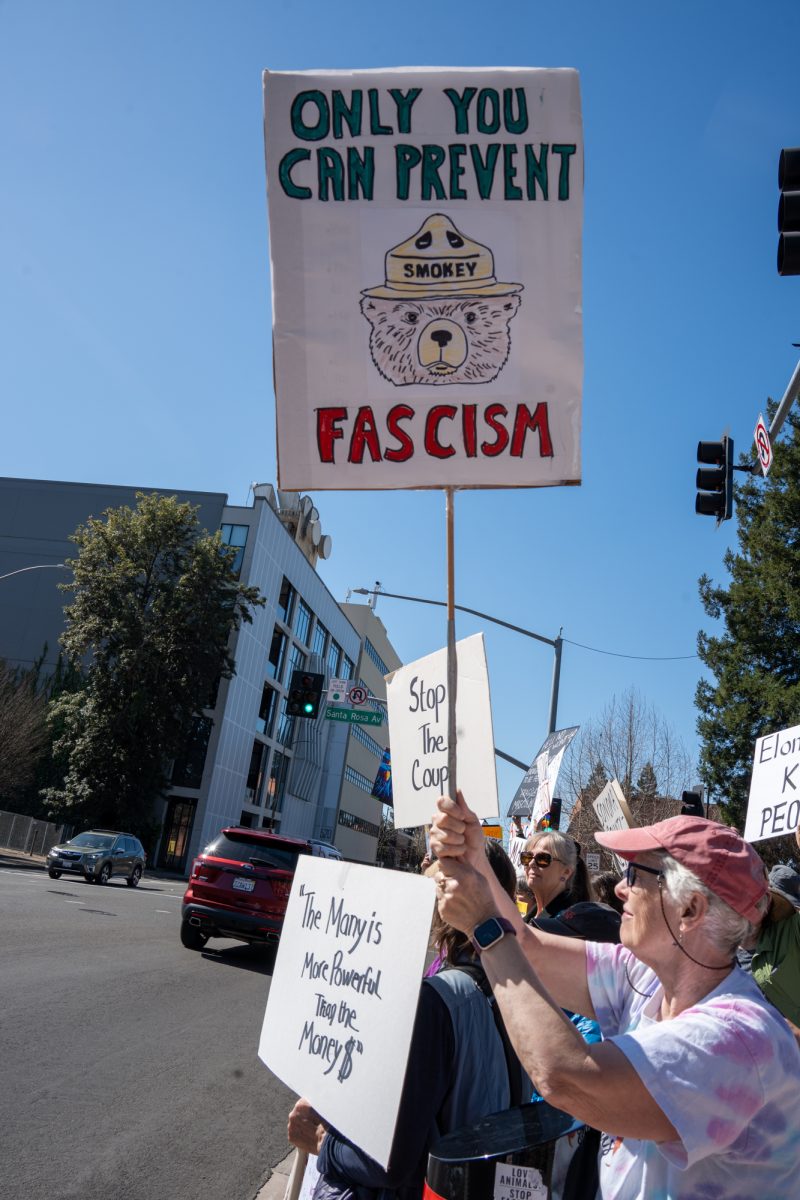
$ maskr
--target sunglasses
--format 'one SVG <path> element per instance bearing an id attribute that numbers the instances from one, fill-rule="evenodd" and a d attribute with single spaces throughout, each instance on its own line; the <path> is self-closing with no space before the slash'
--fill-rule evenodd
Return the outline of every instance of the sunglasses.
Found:
<path id="1" fill-rule="evenodd" d="M 658 876 L 660 887 L 660 882 L 663 878 L 663 872 L 659 869 L 653 868 L 633 862 L 629 862 L 626 867 L 625 878 L 626 885 L 631 888 L 635 885 L 637 874 L 639 871 Z"/>
<path id="2" fill-rule="evenodd" d="M 539 868 L 548 868 L 554 860 L 555 857 L 548 852 L 542 851 L 537 853 L 525 852 L 521 853 L 520 860 L 523 866 L 527 866 L 532 862 Z M 561 860 L 555 859 L 560 862 Z"/>

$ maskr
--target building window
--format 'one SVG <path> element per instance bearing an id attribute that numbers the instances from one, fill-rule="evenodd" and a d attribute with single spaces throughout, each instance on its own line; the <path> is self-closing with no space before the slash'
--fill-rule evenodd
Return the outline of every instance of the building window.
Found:
<path id="1" fill-rule="evenodd" d="M 268 660 L 267 672 L 280 682 L 287 640 L 285 633 L 276 626 L 274 632 Z"/>
<path id="2" fill-rule="evenodd" d="M 263 743 L 254 739 L 245 790 L 245 802 L 255 805 L 259 803 L 258 799 L 263 778 L 263 773 L 269 748 Z"/>
<path id="3" fill-rule="evenodd" d="M 287 625 L 291 625 L 291 614 L 294 598 L 296 594 L 295 590 L 286 577 L 284 577 L 278 602 L 278 615 Z"/>
<path id="4" fill-rule="evenodd" d="M 194 720 L 185 744 L 181 752 L 175 757 L 171 780 L 173 786 L 195 789 L 200 789 L 212 723 L 209 718 L 201 717 Z"/>
<path id="5" fill-rule="evenodd" d="M 327 661 L 328 669 L 330 677 L 338 677 L 341 655 L 341 647 L 331 638 Z"/>
<path id="6" fill-rule="evenodd" d="M 270 685 L 265 683 L 263 688 L 261 702 L 256 723 L 256 731 L 267 736 L 271 736 L 273 722 L 276 709 L 277 692 Z"/>
<path id="7" fill-rule="evenodd" d="M 379 834 L 379 827 L 375 824 L 341 809 L 339 813 L 338 823 L 343 826 L 354 831 L 377 838 Z"/>
<path id="8" fill-rule="evenodd" d="M 390 670 L 384 662 L 368 638 L 365 638 L 364 647 L 369 657 L 378 668 L 382 675 L 390 674 Z"/>
<path id="9" fill-rule="evenodd" d="M 328 631 L 322 622 L 317 620 L 314 632 L 313 639 L 312 652 L 324 659 L 325 653 L 325 648 L 328 635 Z"/>
<path id="10" fill-rule="evenodd" d="M 366 792 L 371 795 L 374 781 L 366 778 L 349 766 L 345 766 L 344 778 Z"/>
<path id="11" fill-rule="evenodd" d="M 298 598 L 295 622 L 295 634 L 298 640 L 308 645 L 308 638 L 310 629 L 312 613 L 310 609 L 301 598 Z"/>
<path id="12" fill-rule="evenodd" d="M 239 826 L 247 828 L 252 828 L 254 825 L 254 814 L 246 810 L 241 811 Z"/>
<path id="13" fill-rule="evenodd" d="M 275 815 L 281 812 L 283 803 L 288 765 L 288 759 L 284 754 L 276 750 L 273 755 L 266 787 L 265 806 Z"/>
<path id="14" fill-rule="evenodd" d="M 341 672 L 340 678 L 350 680 L 353 678 L 354 672 L 354 663 L 345 654 L 342 659 Z"/>
<path id="15" fill-rule="evenodd" d="M 353 723 L 351 730 L 352 734 L 358 741 L 379 758 L 383 757 L 384 748 L 368 734 L 360 724 Z"/>
<path id="16" fill-rule="evenodd" d="M 237 549 L 232 565 L 232 569 L 238 578 L 240 573 L 248 534 L 248 525 L 221 524 L 221 539 L 224 544 Z"/>

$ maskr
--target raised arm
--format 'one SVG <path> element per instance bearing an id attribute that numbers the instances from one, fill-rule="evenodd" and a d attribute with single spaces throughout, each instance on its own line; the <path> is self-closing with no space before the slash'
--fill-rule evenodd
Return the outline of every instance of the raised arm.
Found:
<path id="1" fill-rule="evenodd" d="M 589 993 L 583 943 L 574 939 L 547 934 L 524 923 L 515 904 L 503 889 L 489 866 L 485 851 L 484 836 L 478 819 L 468 807 L 459 791 L 457 800 L 441 797 L 431 828 L 431 846 L 440 861 L 439 910 L 444 920 L 471 936 L 474 927 L 491 916 L 502 916 L 513 923 L 519 946 L 544 986 L 558 1006 L 593 1018 L 594 1012 Z"/>

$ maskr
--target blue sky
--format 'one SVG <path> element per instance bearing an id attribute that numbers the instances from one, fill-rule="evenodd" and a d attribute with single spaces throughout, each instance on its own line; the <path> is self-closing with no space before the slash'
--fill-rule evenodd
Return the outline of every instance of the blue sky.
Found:
<path id="1" fill-rule="evenodd" d="M 542 633 L 629 655 L 691 656 L 703 618 L 695 583 L 703 570 L 718 578 L 734 522 L 720 529 L 693 512 L 696 441 L 729 430 L 742 450 L 768 397 L 781 395 L 796 363 L 798 281 L 776 276 L 777 154 L 800 140 L 796 71 L 800 9 L 795 3 L 502 3 L 342 4 L 249 2 L 5 0 L 0 6 L 0 393 L 4 399 L 0 474 L 226 492 L 243 504 L 251 481 L 274 481 L 276 472 L 261 90 L 261 69 L 355 68 L 406 65 L 573 66 L 581 72 L 585 142 L 583 487 L 458 494 L 456 502 L 456 600 Z M 335 597 L 380 578 L 386 590 L 444 599 L 444 500 L 440 493 L 339 493 L 315 496 L 334 553 L 320 571 Z M 565 646 L 558 724 L 583 724 L 629 686 L 638 687 L 694 750 L 696 659 L 656 662 L 598 654 Z M 552 661 L 549 649 L 486 626 L 496 744 L 521 759 L 531 759 L 546 732 Z M 377 608 L 405 661 L 438 649 L 446 637 L 442 612 L 386 599 Z M 517 787 L 519 771 L 501 764 L 498 773 L 504 807 Z M 481 623 L 459 617 L 459 636 L 474 633 Z"/>

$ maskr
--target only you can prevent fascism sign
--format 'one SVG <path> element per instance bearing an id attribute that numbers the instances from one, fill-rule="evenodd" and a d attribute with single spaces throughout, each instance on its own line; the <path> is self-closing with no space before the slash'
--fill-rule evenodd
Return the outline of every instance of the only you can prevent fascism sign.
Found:
<path id="1" fill-rule="evenodd" d="M 306 72 L 264 72 L 264 95 L 279 483 L 285 489 L 548 486 L 579 483 L 582 370 L 581 263 L 583 144 L 579 79 L 573 69 L 471 69 Z"/>

